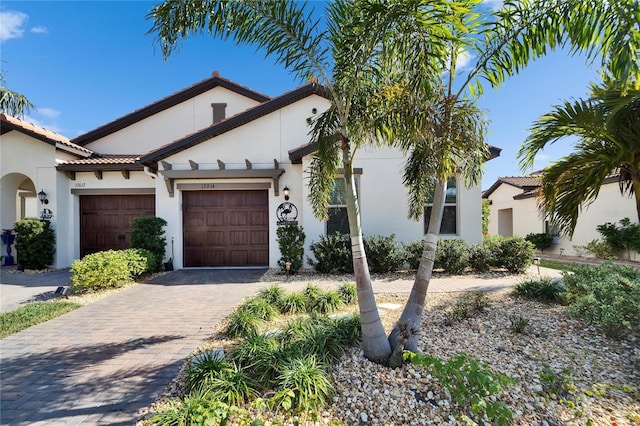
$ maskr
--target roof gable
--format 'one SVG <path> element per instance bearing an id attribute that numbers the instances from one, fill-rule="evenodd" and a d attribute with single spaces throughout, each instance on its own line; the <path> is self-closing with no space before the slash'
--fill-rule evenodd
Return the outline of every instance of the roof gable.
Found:
<path id="1" fill-rule="evenodd" d="M 12 131 L 16 131 L 56 147 L 67 152 L 85 157 L 93 154 L 93 151 L 78 145 L 72 142 L 64 136 L 33 124 L 5 114 L 0 114 L 0 134 L 4 134 Z"/>
<path id="2" fill-rule="evenodd" d="M 270 100 L 270 97 L 221 77 L 216 70 L 211 77 L 139 109 L 73 139 L 72 142 L 83 146 L 111 134 L 116 132 L 147 118 L 206 92 L 216 87 L 222 87 L 258 102 L 262 103 Z"/>
<path id="3" fill-rule="evenodd" d="M 326 88 L 316 83 L 309 83 L 263 103 L 252 108 L 192 134 L 149 152 L 140 158 L 140 163 L 151 166 L 156 162 L 227 132 L 249 123 L 259 118 L 283 108 L 309 96 L 313 95 L 317 95 L 328 98 L 328 92 Z"/>

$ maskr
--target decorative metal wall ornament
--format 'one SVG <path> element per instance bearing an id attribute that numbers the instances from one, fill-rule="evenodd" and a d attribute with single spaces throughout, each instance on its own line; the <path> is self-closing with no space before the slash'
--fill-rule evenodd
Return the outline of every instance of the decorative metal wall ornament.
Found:
<path id="1" fill-rule="evenodd" d="M 51 210 L 47 208 L 46 208 L 42 210 L 41 216 L 40 216 L 42 220 L 50 220 L 53 216 L 53 214 Z"/>
<path id="2" fill-rule="evenodd" d="M 282 226 L 292 224 L 297 224 L 298 210 L 296 206 L 292 203 L 288 202 L 284 202 L 278 206 L 276 212 L 276 216 L 278 220 L 276 225 Z"/>

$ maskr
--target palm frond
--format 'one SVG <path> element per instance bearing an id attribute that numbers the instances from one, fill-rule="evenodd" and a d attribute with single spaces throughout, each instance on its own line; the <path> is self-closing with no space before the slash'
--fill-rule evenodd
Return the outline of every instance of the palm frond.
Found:
<path id="1" fill-rule="evenodd" d="M 307 80 L 317 72 L 327 85 L 330 81 L 327 72 L 330 68 L 329 59 L 329 50 L 326 45 L 324 31 L 320 29 L 319 22 L 309 10 L 307 2 L 292 2 L 284 0 L 263 1 L 259 0 L 232 1 L 218 0 L 188 0 L 186 1 L 166 1 L 154 7 L 146 17 L 154 22 L 148 33 L 156 33 L 156 42 L 160 45 L 165 59 L 175 52 L 181 42 L 190 35 L 206 33 L 225 39 L 232 38 L 236 43 L 255 45 L 257 49 L 264 49 L 266 56 L 274 56 L 276 60 L 294 73 L 302 80 Z"/>

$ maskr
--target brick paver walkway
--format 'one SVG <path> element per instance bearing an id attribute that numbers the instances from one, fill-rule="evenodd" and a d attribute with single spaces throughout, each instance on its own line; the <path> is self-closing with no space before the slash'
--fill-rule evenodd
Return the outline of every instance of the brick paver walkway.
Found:
<path id="1" fill-rule="evenodd" d="M 228 315 L 239 302 L 270 283 L 256 282 L 263 270 L 180 270 L 158 277 L 151 282 L 136 285 L 57 318 L 0 340 L 0 424 L 8 425 L 133 425 L 145 407 L 149 406 L 176 375 L 185 359 L 210 335 L 212 327 Z M 432 279 L 429 291 L 499 290 L 514 284 L 515 278 L 472 279 L 464 278 Z M 373 282 L 374 292 L 409 292 L 412 280 L 381 280 Z M 283 287 L 291 291 L 303 288 L 308 282 L 283 282 Z M 335 287 L 340 283 L 324 283 Z"/>

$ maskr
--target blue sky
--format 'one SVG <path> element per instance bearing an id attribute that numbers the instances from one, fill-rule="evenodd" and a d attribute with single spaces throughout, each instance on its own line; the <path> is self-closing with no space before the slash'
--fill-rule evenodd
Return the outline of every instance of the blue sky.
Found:
<path id="1" fill-rule="evenodd" d="M 0 4 L 0 65 L 8 87 L 27 96 L 37 107 L 24 119 L 72 138 L 209 77 L 216 69 L 224 77 L 271 96 L 276 96 L 299 85 L 289 72 L 251 47 L 239 46 L 205 36 L 188 39 L 177 54 L 164 61 L 152 35 L 146 34 L 152 23 L 144 18 L 153 5 L 153 1 L 13 1 L 3 0 Z M 515 156 L 533 121 L 563 99 L 578 98 L 586 95 L 589 82 L 597 79 L 597 69 L 586 65 L 584 59 L 559 52 L 538 60 L 497 90 L 486 89 L 478 105 L 486 110 L 490 124 L 487 142 L 503 149 L 500 157 L 487 163 L 481 187 L 486 190 L 499 176 L 521 175 Z M 570 151 L 570 143 L 564 142 L 552 146 L 539 156 L 534 168 L 541 168 Z M 492 0 L 486 4 L 494 7 L 500 0 Z"/>

